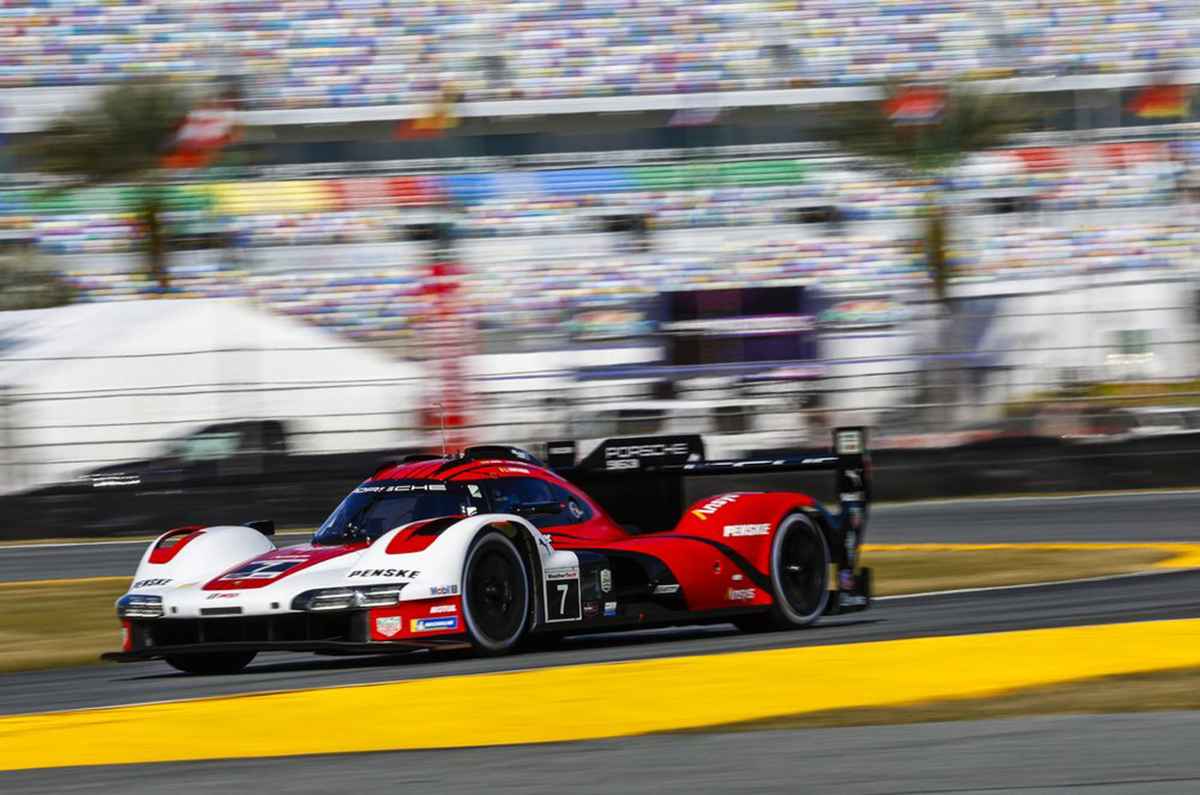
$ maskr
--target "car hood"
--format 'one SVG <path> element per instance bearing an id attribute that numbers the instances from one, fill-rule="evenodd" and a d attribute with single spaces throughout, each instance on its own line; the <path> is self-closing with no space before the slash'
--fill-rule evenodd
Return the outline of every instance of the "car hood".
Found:
<path id="1" fill-rule="evenodd" d="M 205 584 L 204 590 L 211 591 L 256 589 L 270 585 L 299 572 L 329 560 L 361 552 L 367 548 L 366 542 L 344 545 L 330 546 L 306 544 L 276 549 L 244 562 L 222 573 Z"/>

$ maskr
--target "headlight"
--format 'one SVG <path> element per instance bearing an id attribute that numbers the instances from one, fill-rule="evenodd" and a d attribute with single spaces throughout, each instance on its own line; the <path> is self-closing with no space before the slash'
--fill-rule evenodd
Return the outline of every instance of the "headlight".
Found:
<path id="1" fill-rule="evenodd" d="M 378 585 L 355 589 L 357 593 L 357 605 L 363 607 L 374 607 L 394 605 L 400 603 L 400 594 L 405 584 Z"/>
<path id="2" fill-rule="evenodd" d="M 364 607 L 375 607 L 395 605 L 400 602 L 400 592 L 407 583 L 400 583 L 354 588 L 342 588 L 320 589 L 305 592 L 294 598 L 292 605 L 292 610 L 313 611 L 326 611 L 341 610 Z"/>
<path id="3" fill-rule="evenodd" d="M 153 595 L 127 594 L 119 599 L 117 605 L 117 614 L 119 618 L 157 618 L 163 616 L 162 597 Z"/>

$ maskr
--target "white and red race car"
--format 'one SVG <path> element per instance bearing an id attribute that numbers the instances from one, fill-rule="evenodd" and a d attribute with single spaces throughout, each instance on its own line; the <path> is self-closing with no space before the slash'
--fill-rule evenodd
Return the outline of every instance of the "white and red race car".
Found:
<path id="1" fill-rule="evenodd" d="M 488 446 L 447 457 L 419 456 L 383 466 L 349 494 L 306 544 L 277 548 L 270 539 L 272 523 L 172 529 L 150 544 L 117 611 L 124 633 L 123 650 L 103 655 L 113 661 L 161 659 L 188 673 L 226 673 L 241 670 L 261 651 L 303 651 L 331 654 L 389 653 L 468 644 L 484 655 L 510 652 L 528 640 L 653 626 L 731 622 L 746 630 L 807 626 L 825 614 L 866 609 L 870 601 L 870 572 L 857 562 L 869 501 L 869 465 L 863 428 L 835 430 L 833 453 L 751 461 L 706 461 L 699 436 L 608 440 L 578 463 L 573 442 L 548 444 L 551 468 L 517 448 Z M 817 470 L 835 471 L 840 509 L 831 513 L 808 495 L 784 491 L 732 491 L 684 505 L 684 477 Z"/>

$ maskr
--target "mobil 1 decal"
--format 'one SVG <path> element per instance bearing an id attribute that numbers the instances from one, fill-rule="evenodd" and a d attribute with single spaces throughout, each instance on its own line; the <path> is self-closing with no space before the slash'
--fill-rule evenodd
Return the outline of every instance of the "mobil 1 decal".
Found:
<path id="1" fill-rule="evenodd" d="M 547 622 L 576 621 L 582 619 L 582 610 L 579 567 L 548 568 L 545 573 L 545 605 Z"/>

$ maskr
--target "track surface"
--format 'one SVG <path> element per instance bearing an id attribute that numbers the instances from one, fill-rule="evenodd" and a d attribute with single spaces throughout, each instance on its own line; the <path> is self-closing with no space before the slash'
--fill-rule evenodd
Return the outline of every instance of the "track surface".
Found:
<path id="1" fill-rule="evenodd" d="M 868 540 L 881 543 L 920 542 L 960 542 L 1200 540 L 1200 491 L 1054 498 L 992 499 L 884 505 L 873 508 Z M 147 544 L 143 541 L 48 547 L 24 546 L 0 547 L 0 581 L 108 576 L 131 576 Z M 282 535 L 275 540 L 279 544 L 303 542 L 307 535 Z"/>
<path id="2" fill-rule="evenodd" d="M 1135 715 L 1077 716 L 888 727 L 650 736 L 633 742 L 618 740 L 555 745 L 159 764 L 140 768 L 96 767 L 0 774 L 0 787 L 7 793 L 121 792 L 126 793 L 224 793 L 251 790 L 298 793 L 402 791 L 486 793 L 656 793 L 666 791 L 742 793 L 838 792 L 842 795 L 907 795 L 911 793 L 1047 795 L 1067 791 L 1076 795 L 1192 795 L 1200 790 L 1200 766 L 1194 753 L 1200 734 L 1200 712 Z"/>
<path id="3" fill-rule="evenodd" d="M 1166 715 L 1059 718 L 929 726 L 735 734 L 681 735 L 560 746 L 169 764 L 139 768 L 97 768 L 0 775 L 3 792 L 121 790 L 156 793 L 167 780 L 172 792 L 223 792 L 268 780 L 272 791 L 376 790 L 417 783 L 467 791 L 559 791 L 568 780 L 572 790 L 612 792 L 696 788 L 736 791 L 796 791 L 797 781 L 819 782 L 849 793 L 970 792 L 1049 792 L 1068 786 L 1082 794 L 1199 792 L 1200 715 L 1183 713 Z M 1085 583 L 886 600 L 867 614 L 829 622 L 804 632 L 745 636 L 724 625 L 567 640 L 561 650 L 499 659 L 476 659 L 454 654 L 342 659 L 292 655 L 265 656 L 241 676 L 186 677 L 157 662 L 0 675 L 0 714 L 339 685 L 644 658 L 1111 622 L 1200 617 L 1200 572 L 1177 572 Z M 874 511 L 870 541 L 912 542 L 1200 540 L 1200 492 L 1050 499 L 984 500 L 885 506 Z M 131 574 L 145 542 L 50 548 L 0 548 L 0 580 Z"/>
<path id="4" fill-rule="evenodd" d="M 582 663 L 726 652 L 740 650 L 846 643 L 901 638 L 1145 620 L 1200 617 L 1200 572 L 1189 571 L 1085 583 L 880 601 L 871 612 L 825 622 L 809 630 L 763 635 L 743 635 L 727 625 L 676 629 L 568 639 L 559 651 L 485 659 L 451 653 L 359 658 L 319 658 L 307 655 L 264 655 L 247 672 L 237 676 L 195 677 L 178 674 L 161 661 L 0 675 L 0 714 L 88 707 L 182 698 L 389 681 L 456 674 L 514 670 Z"/>

